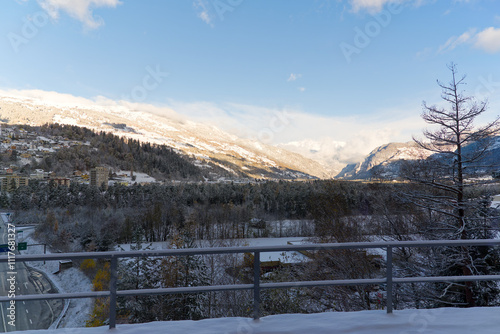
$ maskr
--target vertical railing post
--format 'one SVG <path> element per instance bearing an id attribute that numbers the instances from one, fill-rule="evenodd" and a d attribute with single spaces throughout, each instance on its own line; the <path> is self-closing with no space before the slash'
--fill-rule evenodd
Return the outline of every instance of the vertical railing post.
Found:
<path id="1" fill-rule="evenodd" d="M 116 313 L 117 299 L 116 295 L 117 285 L 117 257 L 112 255 L 111 259 L 110 274 L 110 295 L 109 318 L 109 328 L 113 330 L 116 326 Z"/>
<path id="2" fill-rule="evenodd" d="M 258 320 L 260 317 L 260 252 L 255 250 L 254 255 L 254 308 L 254 320 Z"/>
<path id="3" fill-rule="evenodd" d="M 389 314 L 393 312 L 393 306 L 392 302 L 393 296 L 393 285 L 392 254 L 393 256 L 392 250 L 392 246 L 388 246 L 387 249 L 387 255 L 386 264 L 387 272 L 386 270 L 387 289 L 386 294 L 387 292 L 386 305 L 387 309 L 387 313 Z"/>

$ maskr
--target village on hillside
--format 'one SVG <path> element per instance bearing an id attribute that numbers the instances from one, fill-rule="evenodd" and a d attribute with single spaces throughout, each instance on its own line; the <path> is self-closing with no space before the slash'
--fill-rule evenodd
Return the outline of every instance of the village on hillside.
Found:
<path id="1" fill-rule="evenodd" d="M 135 173 L 131 171 L 115 171 L 103 166 L 94 167 L 88 171 L 74 170 L 72 175 L 59 175 L 49 170 L 40 169 L 28 170 L 24 166 L 40 161 L 62 149 L 78 146 L 90 146 L 89 142 L 70 140 L 61 136 L 42 136 L 33 131 L 29 131 L 19 126 L 4 126 L 0 127 L 0 153 L 1 159 L 0 178 L 1 192 L 11 192 L 22 186 L 27 186 L 31 180 L 41 181 L 63 186 L 70 186 L 71 182 L 82 183 L 106 188 L 111 183 L 118 183 L 127 186 L 134 184 L 142 184 L 155 183 L 155 179 L 143 173 Z"/>

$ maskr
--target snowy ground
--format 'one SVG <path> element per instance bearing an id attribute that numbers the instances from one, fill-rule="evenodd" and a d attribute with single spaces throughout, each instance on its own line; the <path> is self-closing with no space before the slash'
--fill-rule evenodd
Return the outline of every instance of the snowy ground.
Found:
<path id="1" fill-rule="evenodd" d="M 285 237 L 281 238 L 247 238 L 235 239 L 233 240 L 234 244 L 229 241 L 224 242 L 219 240 L 219 244 L 223 244 L 226 246 L 274 246 L 292 244 L 299 244 L 308 243 L 308 238 L 300 237 Z M 261 262 L 272 261 L 280 261 L 283 263 L 297 263 L 307 261 L 309 258 L 298 252 L 262 252 L 260 255 Z M 150 249 L 155 250 L 169 249 L 170 245 L 169 242 L 155 242 L 151 243 L 142 243 L 143 248 L 149 246 Z M 128 244 L 120 244 L 114 248 L 117 250 L 129 251 L 132 245 Z M 205 242 L 203 240 L 199 242 L 199 247 L 211 247 L 216 245 L 209 245 L 209 241 Z"/>
<path id="2" fill-rule="evenodd" d="M 138 183 L 138 184 L 145 183 L 154 183 L 158 181 L 154 178 L 144 173 L 136 172 L 132 173 L 135 177 L 134 181 L 130 176 L 131 172 L 129 171 L 123 171 L 119 170 L 115 173 L 119 176 L 114 180 L 109 182 L 112 182 L 110 183 L 120 182 L 124 182 L 129 184 Z"/>
<path id="3" fill-rule="evenodd" d="M 495 208 L 499 208 L 500 206 L 500 195 L 496 195 L 494 196 L 493 197 L 493 201 L 492 199 L 491 207 Z"/>
<path id="4" fill-rule="evenodd" d="M 40 262 L 28 262 L 27 265 L 46 274 L 46 275 L 61 293 L 74 292 L 86 292 L 91 291 L 92 286 L 91 282 L 79 269 L 75 268 L 67 269 L 55 275 L 59 268 L 59 261 L 52 261 Z M 56 322 L 59 328 L 70 327 L 68 328 L 79 327 L 83 327 L 90 314 L 92 303 L 92 299 L 76 299 L 66 300 L 64 310 L 60 317 Z M 17 230 L 23 230 L 23 236 L 18 241 L 24 241 L 31 245 L 39 243 L 31 238 L 31 233 L 35 228 L 30 228 L 17 228 Z M 43 254 L 44 247 L 40 246 L 30 246 L 26 251 L 22 251 L 21 254 Z M 51 251 L 47 249 L 47 254 Z"/>
<path id="5" fill-rule="evenodd" d="M 353 334 L 408 334 L 412 333 L 441 334 L 498 334 L 500 330 L 500 307 L 482 308 L 460 309 L 446 308 L 430 310 L 407 310 L 397 311 L 389 315 L 382 311 L 340 312 L 335 312 L 315 314 L 296 314 L 278 315 L 265 317 L 256 322 L 247 318 L 232 318 L 210 319 L 198 321 L 185 321 L 157 322 L 133 325 L 119 325 L 111 333 L 132 334 L 138 333 L 159 334 L 259 334 L 301 334 L 305 333 L 316 334 Z M 82 328 L 39 331 L 25 331 L 24 334 L 62 334 L 66 333 L 77 334 L 99 334 L 110 333 L 108 327 Z"/>
<path id="6" fill-rule="evenodd" d="M 245 244 L 249 246 L 269 246 L 294 244 L 298 244 L 307 243 L 307 238 L 297 237 L 285 237 L 283 238 L 250 238 L 242 239 Z M 260 262 L 273 261 L 279 261 L 282 263 L 298 263 L 308 261 L 308 258 L 304 255 L 298 252 L 280 252 L 264 252 L 260 253 Z"/>

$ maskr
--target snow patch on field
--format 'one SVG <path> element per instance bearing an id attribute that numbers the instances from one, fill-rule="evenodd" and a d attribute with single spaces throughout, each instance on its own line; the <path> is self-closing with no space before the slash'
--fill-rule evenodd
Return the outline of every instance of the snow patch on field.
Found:
<path id="1" fill-rule="evenodd" d="M 500 208 L 500 195 L 497 195 L 493 196 L 493 199 L 491 203 L 491 207 L 496 208 Z"/>
<path id="2" fill-rule="evenodd" d="M 158 181 L 153 177 L 145 173 L 137 172 L 134 171 L 133 174 L 135 177 L 134 181 L 130 176 L 132 171 L 125 171 L 119 170 L 115 172 L 118 176 L 116 180 L 110 182 L 129 182 L 127 183 L 132 184 L 135 182 L 140 183 L 154 183 Z"/>

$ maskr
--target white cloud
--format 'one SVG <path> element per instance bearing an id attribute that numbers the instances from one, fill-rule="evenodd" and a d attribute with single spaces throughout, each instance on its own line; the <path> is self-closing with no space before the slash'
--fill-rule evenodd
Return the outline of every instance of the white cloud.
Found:
<path id="1" fill-rule="evenodd" d="M 490 27 L 478 33 L 476 36 L 474 44 L 475 47 L 483 50 L 489 53 L 493 53 L 500 52 L 500 28 Z"/>
<path id="2" fill-rule="evenodd" d="M 286 80 L 289 82 L 295 81 L 303 76 L 300 74 L 291 73 L 288 79 Z"/>
<path id="3" fill-rule="evenodd" d="M 350 0 L 351 7 L 353 12 L 358 12 L 364 10 L 366 10 L 372 13 L 380 12 L 383 8 L 385 6 L 389 4 L 400 4 L 409 0 Z M 415 0 L 414 2 L 418 5 L 422 0 Z"/>
<path id="4" fill-rule="evenodd" d="M 458 46 L 465 43 L 469 42 L 474 36 L 476 29 L 471 29 L 459 36 L 453 36 L 448 39 L 444 44 L 439 47 L 438 52 L 439 53 L 444 53 L 450 51 L 454 49 Z"/>
<path id="5" fill-rule="evenodd" d="M 480 49 L 489 53 L 495 53 L 500 52 L 500 28 L 489 27 L 477 33 L 475 28 L 471 29 L 459 36 L 453 36 L 450 38 L 442 45 L 438 49 L 438 53 L 444 53 L 450 51 L 463 44 L 473 45 L 475 48 Z"/>
<path id="6" fill-rule="evenodd" d="M 299 87 L 298 90 L 302 93 L 306 91 L 306 88 L 304 87 Z"/>
<path id="7" fill-rule="evenodd" d="M 196 9 L 197 9 L 198 13 L 198 17 L 203 21 L 211 26 L 213 26 L 212 22 L 213 20 L 213 16 L 210 12 L 209 9 L 209 5 L 207 1 L 205 0 L 196 0 L 193 4 Z"/>
<path id="8" fill-rule="evenodd" d="M 383 7 L 383 6 L 388 3 L 392 1 L 390 0 L 351 0 L 351 2 L 352 8 L 354 12 L 357 12 L 363 9 L 366 9 L 370 11 L 380 11 Z"/>
<path id="9" fill-rule="evenodd" d="M 281 143 L 288 143 L 297 139 L 302 140 L 310 139 L 317 140 L 327 137 L 333 142 L 340 142 L 345 144 L 330 148 L 326 154 L 330 154 L 330 161 L 336 161 L 342 163 L 358 162 L 376 147 L 391 142 L 405 142 L 411 140 L 411 134 L 420 133 L 425 124 L 420 118 L 420 112 L 416 110 L 407 113 L 401 118 L 401 111 L 387 112 L 381 117 L 374 118 L 369 116 L 331 117 L 307 114 L 302 112 L 293 113 L 294 121 L 281 133 L 276 136 Z"/>
<path id="10" fill-rule="evenodd" d="M 346 163 L 357 162 L 363 158 L 376 147 L 391 142 L 403 142 L 410 141 L 413 134 L 418 134 L 427 125 L 420 118 L 421 111 L 418 106 L 408 111 L 395 110 L 379 111 L 375 117 L 369 116 L 327 116 L 311 114 L 291 108 L 284 108 L 280 109 L 230 103 L 219 105 L 207 102 L 185 103 L 170 100 L 169 107 L 178 113 L 192 120 L 211 124 L 240 137 L 263 141 L 269 144 L 279 144 L 290 149 L 294 147 L 290 143 L 318 141 L 327 141 L 340 144 L 323 147 L 322 153 L 314 155 L 322 161 Z M 303 147 L 294 151 L 302 154 Z"/>
<path id="11" fill-rule="evenodd" d="M 102 18 L 94 15 L 93 13 L 93 9 L 101 7 L 109 7 L 114 8 L 121 4 L 120 0 L 37 0 L 41 7 L 54 19 L 58 19 L 60 15 L 60 12 L 65 12 L 70 16 L 82 22 L 86 28 L 95 29 L 102 25 L 104 23 Z"/>
<path id="12" fill-rule="evenodd" d="M 391 11 L 390 5 L 396 5 L 392 9 L 399 13 L 401 9 L 397 6 L 408 3 L 415 7 L 419 7 L 427 3 L 431 2 L 435 2 L 438 0 L 348 0 L 351 6 L 351 10 L 356 13 L 365 10 L 372 14 L 380 12 L 384 7 L 389 7 L 389 11 Z"/>

